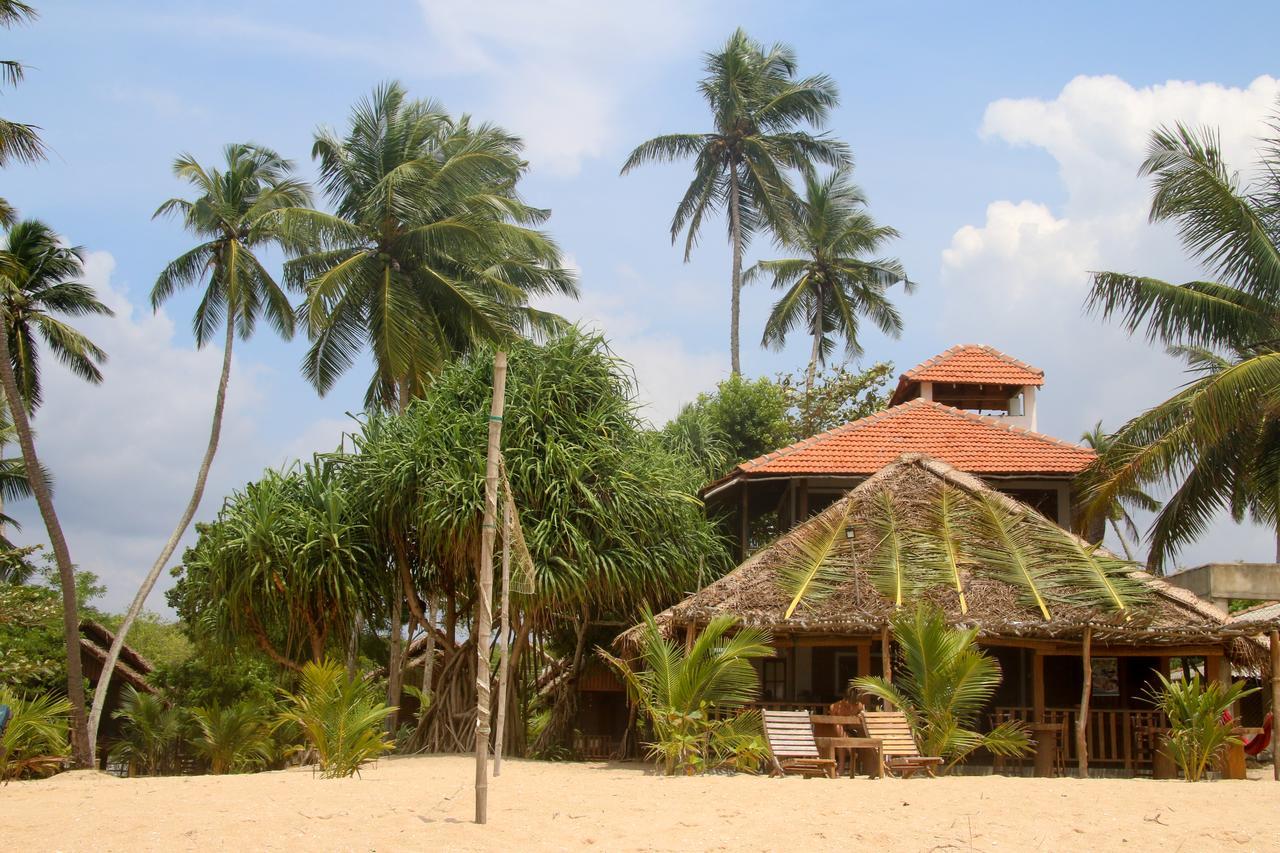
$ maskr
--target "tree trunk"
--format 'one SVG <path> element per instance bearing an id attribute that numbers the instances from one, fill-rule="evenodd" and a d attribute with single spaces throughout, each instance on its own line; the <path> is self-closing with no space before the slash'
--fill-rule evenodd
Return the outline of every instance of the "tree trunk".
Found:
<path id="1" fill-rule="evenodd" d="M 1131 550 L 1127 541 L 1124 536 L 1118 523 L 1112 518 L 1111 523 L 1113 531 L 1119 540 L 1127 561 L 1133 561 Z"/>
<path id="2" fill-rule="evenodd" d="M 1091 652 L 1091 628 L 1085 627 L 1082 642 L 1082 665 L 1083 683 L 1079 710 L 1076 726 L 1076 738 L 1078 770 L 1080 778 L 1088 778 L 1088 729 L 1092 681 Z"/>
<path id="3" fill-rule="evenodd" d="M 501 625 L 499 634 L 500 652 L 497 717 L 494 744 L 494 763 L 493 776 L 500 776 L 503 748 L 503 743 L 508 696 L 510 640 L 510 544 L 513 524 L 509 489 L 504 506 L 502 561 Z"/>
<path id="4" fill-rule="evenodd" d="M 353 622 L 348 644 L 346 660 L 346 667 L 348 679 L 353 680 L 356 674 L 356 667 L 359 645 L 359 639 L 363 625 L 363 619 L 361 614 L 357 613 Z"/>
<path id="5" fill-rule="evenodd" d="M 732 246 L 731 299 L 731 328 L 730 333 L 731 367 L 732 375 L 737 376 L 741 374 L 739 348 L 740 298 L 743 246 L 739 202 L 739 183 L 736 163 L 732 163 L 730 168 L 729 185 L 729 201 L 730 231 Z"/>
<path id="6" fill-rule="evenodd" d="M 97 734 L 112 674 L 129 630 L 140 613 L 160 574 L 176 549 L 179 541 L 191 522 L 202 499 L 211 465 L 218 447 L 232 360 L 235 320 L 235 312 L 229 308 L 227 313 L 223 360 L 208 444 L 198 472 L 192 495 L 179 521 L 135 596 L 116 634 L 108 654 L 94 699 L 88 725 L 90 753 L 96 755 Z"/>
<path id="7" fill-rule="evenodd" d="M 819 287 L 815 295 L 815 311 L 811 331 L 813 339 L 810 358 L 806 372 L 803 420 L 806 433 L 812 432 L 812 392 L 817 366 L 821 356 L 822 324 L 822 314 L 823 304 L 821 288 Z"/>
<path id="8" fill-rule="evenodd" d="M 475 679 L 477 695 L 475 742 L 476 771 L 475 792 L 475 823 L 487 823 L 487 766 L 489 733 L 490 639 L 492 618 L 493 548 L 497 510 L 496 505 L 501 432 L 504 405 L 507 359 L 505 351 L 498 351 L 495 355 L 492 399 L 489 427 L 485 484 L 485 497 L 478 572 L 475 633 L 477 650 Z"/>
<path id="9" fill-rule="evenodd" d="M 399 578 L 394 578 L 392 585 L 393 600 L 390 621 L 387 702 L 387 706 L 394 708 L 386 721 L 388 733 L 394 737 L 397 728 L 402 679 L 401 655 L 402 651 L 402 604 L 404 596 L 400 588 Z"/>
<path id="10" fill-rule="evenodd" d="M 94 762 L 87 722 L 83 672 L 81 658 L 78 607 L 74 569 L 65 537 L 55 510 L 48 485 L 38 459 L 30 424 L 13 369 L 9 347 L 7 323 L 0 325 L 0 380 L 7 398 L 29 482 L 47 531 L 59 573 L 63 605 L 64 639 L 67 656 L 67 693 L 71 706 L 71 738 L 74 765 L 78 768 L 91 768 Z M 104 669 L 98 690 L 105 696 L 107 677 L 113 662 L 113 658 Z"/>

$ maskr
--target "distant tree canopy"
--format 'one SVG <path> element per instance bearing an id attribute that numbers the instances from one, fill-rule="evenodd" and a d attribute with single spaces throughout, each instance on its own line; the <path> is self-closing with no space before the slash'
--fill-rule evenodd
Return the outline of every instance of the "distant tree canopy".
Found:
<path id="1" fill-rule="evenodd" d="M 890 363 L 879 362 L 866 369 L 851 369 L 843 365 L 819 373 L 806 395 L 804 377 L 786 373 L 774 379 L 762 377 L 753 380 L 734 375 L 720 383 L 713 393 L 702 393 L 663 428 L 662 435 L 667 445 L 699 460 L 709 480 L 723 475 L 730 467 L 804 438 L 880 411 L 887 405 L 894 368 Z"/>

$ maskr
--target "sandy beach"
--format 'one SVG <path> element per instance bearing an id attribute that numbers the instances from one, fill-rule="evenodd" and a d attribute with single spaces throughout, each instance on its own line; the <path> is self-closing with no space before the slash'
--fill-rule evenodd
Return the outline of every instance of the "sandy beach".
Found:
<path id="1" fill-rule="evenodd" d="M 320 780 L 304 769 L 253 775 L 119 779 L 85 771 L 0 787 L 0 836 L 9 850 L 241 850 L 574 849 L 590 847 L 615 850 L 784 849 L 982 850 L 1197 851 L 1280 850 L 1280 832 L 1268 819 L 1280 801 L 1280 785 L 1265 781 L 1203 783 L 982 777 L 909 780 L 781 780 L 746 776 L 667 779 L 649 775 L 641 765 L 509 762 L 490 788 L 490 825 L 472 825 L 472 761 L 459 755 L 385 760 L 353 780 Z"/>

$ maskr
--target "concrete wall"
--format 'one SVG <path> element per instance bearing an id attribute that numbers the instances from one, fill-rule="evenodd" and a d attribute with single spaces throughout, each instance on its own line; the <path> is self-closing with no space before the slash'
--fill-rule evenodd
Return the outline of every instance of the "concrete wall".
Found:
<path id="1" fill-rule="evenodd" d="M 1232 599 L 1266 600 L 1280 600 L 1280 564 L 1270 563 L 1242 563 L 1212 563 L 1193 568 L 1165 577 L 1168 582 L 1187 590 L 1224 608 Z"/>

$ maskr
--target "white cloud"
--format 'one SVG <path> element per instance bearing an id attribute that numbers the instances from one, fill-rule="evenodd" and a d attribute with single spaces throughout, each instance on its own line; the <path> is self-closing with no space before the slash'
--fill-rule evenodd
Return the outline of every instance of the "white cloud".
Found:
<path id="1" fill-rule="evenodd" d="M 939 331 L 951 339 L 977 339 L 999 346 L 1046 369 L 1046 388 L 1041 400 L 1041 425 L 1050 432 L 1072 439 L 1099 418 L 1110 428 L 1165 397 L 1184 379 L 1179 365 L 1156 348 L 1082 312 L 1091 270 L 1132 271 L 1185 281 L 1198 271 L 1184 256 L 1172 228 L 1147 224 L 1149 183 L 1136 177 L 1152 129 L 1178 121 L 1219 128 L 1225 154 L 1232 166 L 1247 173 L 1280 87 L 1280 81 L 1263 75 L 1244 88 L 1174 81 L 1138 90 L 1116 77 L 1075 77 L 1054 99 L 999 100 L 988 106 L 980 131 L 984 138 L 1013 145 L 1039 147 L 1052 156 L 1067 195 L 1059 211 L 1034 200 L 995 200 L 987 206 L 985 222 L 959 227 L 942 256 L 941 282 L 947 309 Z M 1274 550 L 1271 533 L 1222 521 L 1206 538 L 1184 551 L 1180 563 L 1247 557 L 1269 559 Z"/>
<path id="2" fill-rule="evenodd" d="M 684 310 L 688 299 L 699 299 L 693 289 L 677 286 L 653 286 L 631 268 L 621 264 L 615 271 L 615 279 L 608 288 L 600 286 L 601 276 L 593 276 L 594 286 L 585 289 L 580 301 L 558 296 L 539 301 L 537 307 L 557 313 L 571 321 L 604 334 L 612 350 L 629 364 L 635 372 L 641 414 L 655 425 L 663 424 L 677 413 L 682 405 L 694 399 L 699 392 L 708 390 L 728 374 L 726 359 L 719 352 L 693 351 L 676 335 L 660 331 L 662 312 Z M 577 270 L 577 261 L 570 257 L 567 264 Z"/>
<path id="3" fill-rule="evenodd" d="M 432 73 L 470 75 L 481 79 L 489 94 L 488 114 L 526 140 L 528 157 L 534 165 L 562 176 L 576 175 L 585 159 L 600 156 L 616 139 L 622 104 L 627 97 L 637 97 L 640 73 L 685 47 L 693 28 L 694 8 L 674 0 L 657 0 L 641 7 L 588 0 L 551 0 L 532 4 L 523 0 L 485 0 L 465 5 L 420 0 L 421 11 L 433 38 L 430 53 L 424 60 Z"/>
<path id="4" fill-rule="evenodd" d="M 110 281 L 116 262 L 107 252 L 93 252 L 87 257 L 85 279 L 117 314 L 114 318 L 80 318 L 75 324 L 110 354 L 102 386 L 87 385 L 48 358 L 44 365 L 45 402 L 34 420 L 40 457 L 53 474 L 56 505 L 76 563 L 101 575 L 110 591 L 104 606 L 120 609 L 130 600 L 175 523 L 190 494 L 198 464 L 206 445 L 222 354 L 216 346 L 200 351 L 176 344 L 174 324 L 167 314 L 136 307 L 123 290 Z M 285 449 L 263 441 L 257 427 L 262 409 L 269 404 L 265 391 L 266 370 L 238 359 L 233 365 L 220 445 L 197 520 L 213 516 L 223 495 L 283 460 L 334 446 L 338 432 L 325 420 L 311 427 Z M 16 538 L 29 544 L 45 540 L 43 524 L 32 502 L 24 501 L 11 508 L 24 527 Z M 148 605 L 163 608 L 161 592 L 169 583 L 164 575 Z M 194 538 L 189 530 L 183 546 Z"/>

